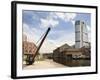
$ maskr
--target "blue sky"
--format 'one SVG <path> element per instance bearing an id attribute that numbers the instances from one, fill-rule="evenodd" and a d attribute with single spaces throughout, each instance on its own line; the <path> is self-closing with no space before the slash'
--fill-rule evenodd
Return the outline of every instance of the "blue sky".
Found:
<path id="1" fill-rule="evenodd" d="M 70 45 L 76 44 L 75 43 L 75 24 L 74 24 L 76 20 L 81 20 L 85 22 L 87 26 L 89 34 L 89 40 L 90 38 L 90 34 L 91 30 L 90 32 L 91 26 L 91 14 L 87 13 L 78 13 L 62 12 L 54 12 L 38 11 L 32 11 L 24 10 L 23 13 L 23 18 L 22 16 L 23 24 L 23 34 L 27 35 L 28 39 L 28 41 L 34 42 L 37 46 L 38 46 L 37 42 L 42 35 L 46 31 L 48 27 L 51 27 L 51 30 L 48 35 L 41 48 L 40 52 L 43 53 L 47 52 L 51 52 L 56 48 L 66 43 Z"/>

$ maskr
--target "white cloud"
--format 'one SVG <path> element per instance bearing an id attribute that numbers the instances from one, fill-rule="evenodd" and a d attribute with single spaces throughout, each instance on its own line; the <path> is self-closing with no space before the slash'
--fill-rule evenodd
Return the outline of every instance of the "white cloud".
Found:
<path id="1" fill-rule="evenodd" d="M 55 15 L 60 18 L 64 20 L 65 20 L 65 13 L 56 13 L 55 11 Z"/>
<path id="2" fill-rule="evenodd" d="M 46 27 L 44 28 L 49 27 L 57 27 L 55 26 L 59 24 L 58 20 L 54 20 L 53 18 L 49 17 L 45 18 L 47 19 L 41 19 L 41 22 L 40 27 Z"/>
<path id="3" fill-rule="evenodd" d="M 72 23 L 75 28 L 75 20 L 71 20 Z"/>
<path id="4" fill-rule="evenodd" d="M 74 18 L 78 15 L 75 13 L 55 13 L 56 16 L 61 19 L 65 21 L 69 21 L 74 20 Z"/>
<path id="5" fill-rule="evenodd" d="M 65 13 L 65 15 L 67 19 L 68 20 L 72 20 L 76 17 L 76 13 Z"/>
<path id="6" fill-rule="evenodd" d="M 29 25 L 28 25 L 24 23 L 23 24 L 23 35 L 24 33 L 27 37 L 27 40 L 31 42 L 34 42 L 36 45 L 36 43 L 40 37 L 42 33 L 43 34 L 44 33 L 40 30 L 34 29 L 36 28 L 30 28 Z"/>
<path id="7" fill-rule="evenodd" d="M 57 18 L 59 18 L 67 22 L 70 21 L 71 21 L 73 25 L 75 21 L 74 22 L 74 18 L 78 15 L 75 13 L 64 13 L 58 12 L 60 13 L 56 12 L 53 12 L 49 13 L 50 14 L 46 17 L 48 18 L 42 19 L 44 18 L 40 19 L 41 23 L 40 22 L 40 27 L 46 27 L 44 28 L 49 27 L 57 27 L 57 26 L 59 23 L 59 19 Z"/>
<path id="8" fill-rule="evenodd" d="M 30 30 L 28 25 L 24 23 L 23 26 L 23 32 L 29 32 Z"/>

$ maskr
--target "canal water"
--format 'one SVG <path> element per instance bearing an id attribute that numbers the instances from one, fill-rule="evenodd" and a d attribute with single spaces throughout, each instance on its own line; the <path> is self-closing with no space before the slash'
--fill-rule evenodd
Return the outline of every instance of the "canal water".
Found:
<path id="1" fill-rule="evenodd" d="M 68 60 L 63 63 L 65 65 L 71 67 L 84 66 L 91 66 L 91 61 L 90 60 L 80 59 L 78 60 Z"/>

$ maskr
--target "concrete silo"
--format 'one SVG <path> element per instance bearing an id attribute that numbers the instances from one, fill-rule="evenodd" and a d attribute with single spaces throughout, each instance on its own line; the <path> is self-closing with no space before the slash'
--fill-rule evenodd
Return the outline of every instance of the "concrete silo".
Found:
<path id="1" fill-rule="evenodd" d="M 75 48 L 80 48 L 84 46 L 84 47 L 88 47 L 88 43 L 89 45 L 88 40 L 88 33 L 86 25 L 86 23 L 82 21 L 79 20 L 75 22 Z"/>

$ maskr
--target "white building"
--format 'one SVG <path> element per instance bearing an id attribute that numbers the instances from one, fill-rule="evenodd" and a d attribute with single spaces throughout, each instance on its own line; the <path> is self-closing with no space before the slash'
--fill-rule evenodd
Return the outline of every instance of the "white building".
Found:
<path id="1" fill-rule="evenodd" d="M 75 22 L 75 48 L 80 48 L 84 46 L 84 47 L 88 47 L 89 43 L 88 42 L 88 33 L 87 28 L 85 22 L 79 20 Z"/>

